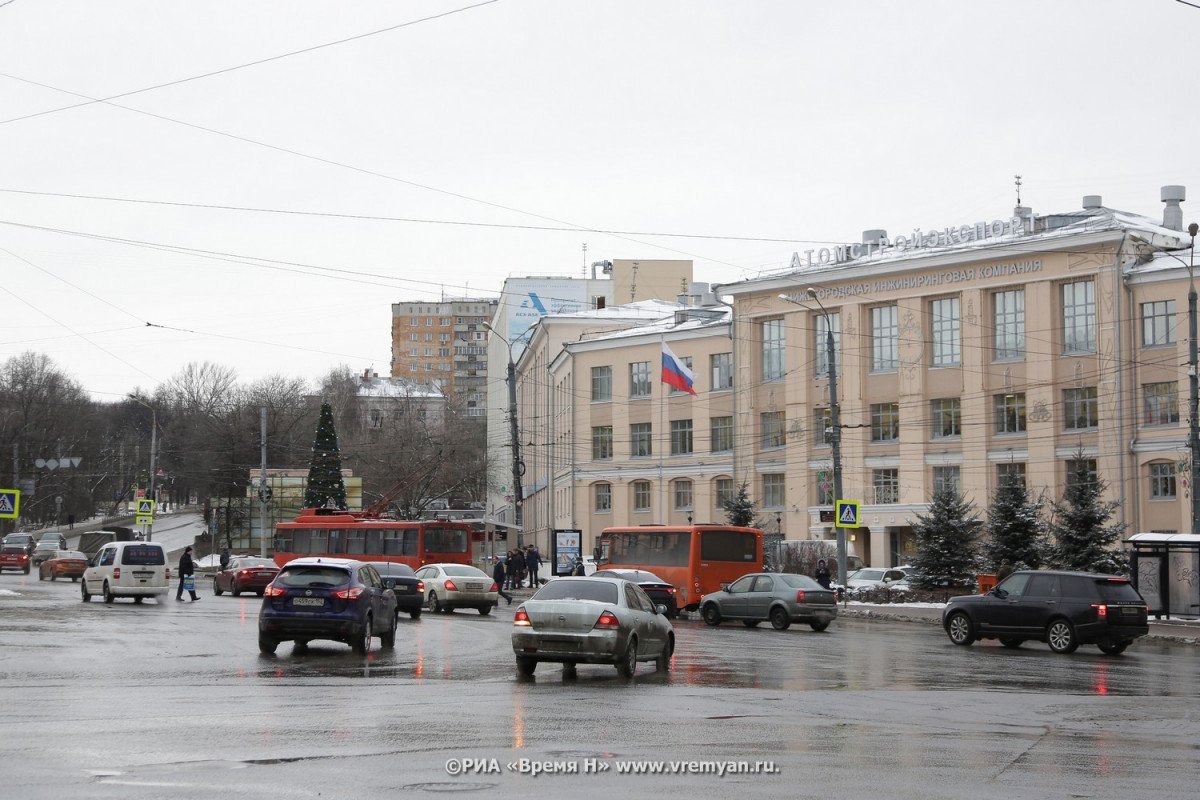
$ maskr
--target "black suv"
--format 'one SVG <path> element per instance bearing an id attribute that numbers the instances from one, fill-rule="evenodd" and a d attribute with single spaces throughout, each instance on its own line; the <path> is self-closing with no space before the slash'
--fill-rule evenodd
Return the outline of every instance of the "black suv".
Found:
<path id="1" fill-rule="evenodd" d="M 1013 573 L 988 594 L 952 598 L 943 613 L 943 625 L 953 644 L 966 646 L 981 638 L 997 638 L 1004 647 L 1015 648 L 1029 638 L 1046 642 L 1055 653 L 1071 653 L 1081 644 L 1096 644 L 1105 654 L 1118 655 L 1136 638 L 1148 634 L 1146 603 L 1126 578 L 1110 575 L 1074 572 L 1022 571 Z"/>

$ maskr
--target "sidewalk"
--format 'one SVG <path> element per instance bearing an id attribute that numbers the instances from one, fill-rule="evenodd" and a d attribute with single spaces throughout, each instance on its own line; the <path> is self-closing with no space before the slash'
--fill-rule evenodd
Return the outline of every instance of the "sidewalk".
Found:
<path id="1" fill-rule="evenodd" d="M 846 606 L 839 606 L 839 616 L 848 618 L 871 619 L 884 621 L 913 622 L 940 625 L 943 604 L 871 604 L 851 602 Z M 1177 619 L 1163 620 L 1156 620 L 1152 618 L 1149 623 L 1149 638 L 1165 639 L 1187 644 L 1200 645 L 1200 620 Z"/>

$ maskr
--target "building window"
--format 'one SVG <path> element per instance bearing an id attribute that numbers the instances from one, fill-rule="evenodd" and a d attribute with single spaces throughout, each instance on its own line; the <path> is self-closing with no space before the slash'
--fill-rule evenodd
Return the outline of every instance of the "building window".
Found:
<path id="1" fill-rule="evenodd" d="M 594 485 L 594 510 L 598 513 L 612 512 L 612 485 L 608 483 L 599 483 Z"/>
<path id="2" fill-rule="evenodd" d="M 678 511 L 690 511 L 693 507 L 693 482 L 690 480 L 676 480 L 673 485 L 674 509 Z"/>
<path id="3" fill-rule="evenodd" d="M 1025 350 L 1025 295 L 1022 289 L 997 292 L 993 294 L 994 326 L 994 353 L 997 360 L 1023 359 Z"/>
<path id="4" fill-rule="evenodd" d="M 711 418 L 711 452 L 731 452 L 734 448 L 733 425 L 733 416 L 724 416 Z"/>
<path id="5" fill-rule="evenodd" d="M 840 369 L 840 312 L 827 315 L 823 314 L 815 316 L 815 336 L 813 350 L 813 358 L 815 365 L 815 376 L 820 377 L 828 377 L 829 373 L 827 335 L 831 322 L 834 342 L 834 369 Z"/>
<path id="6" fill-rule="evenodd" d="M 899 440 L 899 403 L 888 403 L 872 404 L 870 408 L 871 414 L 871 442 L 887 442 Z"/>
<path id="7" fill-rule="evenodd" d="M 415 342 L 419 341 L 419 334 L 417 333 L 411 333 L 410 336 L 410 341 Z"/>
<path id="8" fill-rule="evenodd" d="M 717 510 L 723 510 L 728 503 L 733 501 L 735 496 L 734 483 L 732 478 L 718 478 L 715 482 L 715 490 L 714 495 Z"/>
<path id="9" fill-rule="evenodd" d="M 410 357 L 418 357 L 419 355 L 419 348 L 411 348 L 410 351 Z"/>
<path id="10" fill-rule="evenodd" d="M 652 423 L 635 423 L 630 425 L 631 447 L 631 457 L 647 457 L 652 456 L 653 452 L 652 441 Z"/>
<path id="11" fill-rule="evenodd" d="M 592 428 L 592 456 L 593 460 L 600 460 L 611 459 L 613 456 L 613 444 L 612 437 L 613 429 L 610 424 L 609 426 L 596 426 Z"/>
<path id="12" fill-rule="evenodd" d="M 814 421 L 813 426 L 814 442 L 814 446 L 827 446 L 832 444 L 833 433 L 831 409 L 827 407 L 818 407 L 814 409 Z"/>
<path id="13" fill-rule="evenodd" d="M 650 362 L 646 361 L 636 362 L 630 364 L 630 398 L 647 398 L 651 396 L 650 368 Z"/>
<path id="14" fill-rule="evenodd" d="M 871 308 L 872 332 L 872 371 L 892 371 L 898 369 L 898 334 L 897 307 L 893 305 Z"/>
<path id="15" fill-rule="evenodd" d="M 779 448 L 785 446 L 785 421 L 784 412 L 778 411 L 776 412 L 765 412 L 760 414 L 760 449 Z"/>
<path id="16" fill-rule="evenodd" d="M 1066 485 L 1068 489 L 1073 488 L 1083 483 L 1089 485 L 1095 485 L 1097 478 L 1097 461 L 1093 459 L 1071 459 L 1066 461 Z"/>
<path id="17" fill-rule="evenodd" d="M 899 486 L 898 469 L 873 469 L 873 487 L 875 504 L 895 504 L 899 502 Z"/>
<path id="18" fill-rule="evenodd" d="M 433 340 L 433 334 L 430 332 L 428 332 L 424 334 L 424 341 L 428 342 L 432 342 Z"/>
<path id="19" fill-rule="evenodd" d="M 1096 387 L 1063 389 L 1064 417 L 1066 430 L 1073 430 L 1092 429 L 1098 427 L 1098 400 Z"/>
<path id="20" fill-rule="evenodd" d="M 670 455 L 685 455 L 693 453 L 693 424 L 691 419 L 671 420 L 670 425 Z"/>
<path id="21" fill-rule="evenodd" d="M 815 480 L 815 496 L 817 505 L 833 505 L 834 501 L 832 482 L 827 471 L 821 470 L 816 473 Z"/>
<path id="22" fill-rule="evenodd" d="M 931 305 L 932 364 L 936 367 L 959 366 L 961 358 L 961 338 L 959 304 L 959 297 L 934 300 Z"/>
<path id="23" fill-rule="evenodd" d="M 1141 308 L 1143 324 L 1143 347 L 1172 344 L 1176 343 L 1175 328 L 1175 301 L 1171 300 L 1141 303 Z"/>
<path id="24" fill-rule="evenodd" d="M 1026 406 L 1024 393 L 994 395 L 994 410 L 995 432 L 999 434 L 1006 434 L 1023 433 L 1026 429 Z"/>
<path id="25" fill-rule="evenodd" d="M 451 354 L 449 348 L 439 348 L 439 357 L 449 357 Z"/>
<path id="26" fill-rule="evenodd" d="M 633 496 L 633 508 L 635 512 L 647 512 L 651 510 L 651 486 L 649 481 L 638 480 L 633 482 L 632 486 Z"/>
<path id="27" fill-rule="evenodd" d="M 1006 462 L 997 464 L 997 476 L 998 486 L 1002 486 L 1011 481 L 1016 483 L 1022 487 L 1026 487 L 1026 464 L 1023 462 Z"/>
<path id="28" fill-rule="evenodd" d="M 1175 465 L 1171 463 L 1153 463 L 1149 465 L 1150 489 L 1150 499 L 1175 499 L 1177 495 L 1177 489 Z"/>
<path id="29" fill-rule="evenodd" d="M 592 401 L 596 402 L 603 401 L 611 401 L 612 397 L 612 370 L 611 366 L 591 367 L 592 387 Z"/>
<path id="30" fill-rule="evenodd" d="M 711 376 L 712 383 L 711 387 L 713 391 L 731 389 L 733 386 L 732 353 L 720 353 L 710 356 Z"/>
<path id="31" fill-rule="evenodd" d="M 765 320 L 761 323 L 762 343 L 762 379 L 766 381 L 781 380 L 784 376 L 784 332 L 782 319 Z"/>
<path id="32" fill-rule="evenodd" d="M 1163 382 L 1143 385 L 1144 425 L 1162 425 L 1179 423 L 1179 417 L 1177 382 Z"/>
<path id="33" fill-rule="evenodd" d="M 679 356 L 678 359 L 689 371 L 692 371 L 693 365 L 693 356 Z M 688 392 L 672 387 L 671 386 L 669 393 L 671 395 L 684 395 L 689 394 Z"/>
<path id="34" fill-rule="evenodd" d="M 1062 290 L 1063 336 L 1063 354 L 1093 353 L 1096 348 L 1096 324 L 1095 283 L 1091 280 L 1063 284 Z"/>
<path id="35" fill-rule="evenodd" d="M 784 474 L 763 474 L 762 479 L 762 504 L 764 508 L 783 508 L 786 500 L 785 491 Z"/>
<path id="36" fill-rule="evenodd" d="M 957 398 L 945 398 L 931 401 L 932 439 L 957 438 L 961 436 L 961 400 Z"/>
<path id="37" fill-rule="evenodd" d="M 933 488 L 935 492 L 946 491 L 952 491 L 957 494 L 961 492 L 961 470 L 959 466 L 955 465 L 953 466 L 935 466 L 933 469 Z"/>

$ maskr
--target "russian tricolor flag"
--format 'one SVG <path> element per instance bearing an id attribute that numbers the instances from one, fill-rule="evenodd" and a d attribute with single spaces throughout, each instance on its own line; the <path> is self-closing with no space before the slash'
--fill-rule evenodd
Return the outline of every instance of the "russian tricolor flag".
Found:
<path id="1" fill-rule="evenodd" d="M 662 381 L 677 390 L 695 395 L 697 394 L 693 387 L 695 375 L 671 350 L 665 341 L 662 344 Z"/>

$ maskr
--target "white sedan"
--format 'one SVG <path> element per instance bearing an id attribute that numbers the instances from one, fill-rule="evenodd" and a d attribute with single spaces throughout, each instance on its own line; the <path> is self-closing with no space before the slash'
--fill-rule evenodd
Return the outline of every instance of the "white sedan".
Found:
<path id="1" fill-rule="evenodd" d="M 463 607 L 477 609 L 481 615 L 488 615 L 499 600 L 499 588 L 490 575 L 470 565 L 451 563 L 425 565 L 416 571 L 416 577 L 425 583 L 425 604 L 430 612 L 444 613 Z"/>
<path id="2" fill-rule="evenodd" d="M 896 584 L 906 580 L 907 576 L 902 570 L 894 568 L 887 569 L 879 568 L 863 568 L 848 574 L 846 583 L 849 591 L 853 593 L 865 590 L 880 588 L 891 588 Z M 899 589 L 907 588 L 907 583 Z"/>

